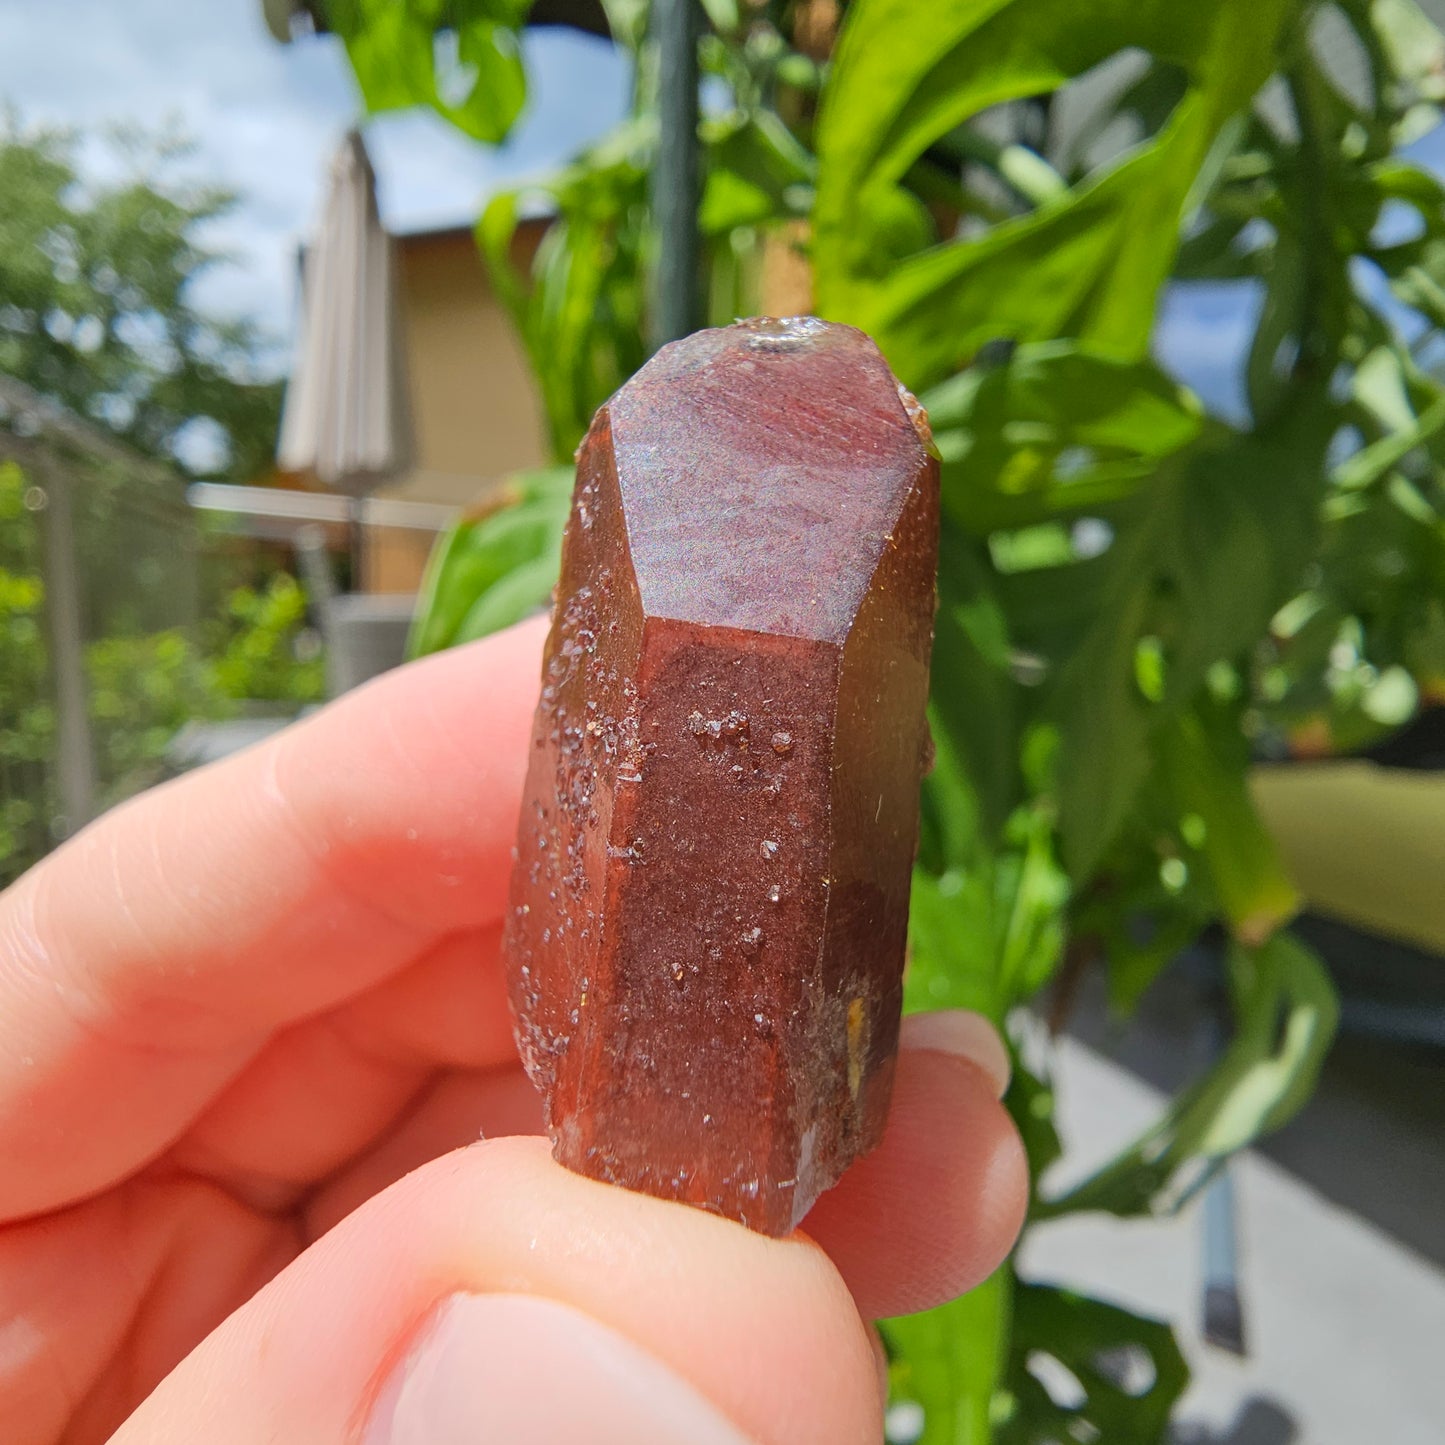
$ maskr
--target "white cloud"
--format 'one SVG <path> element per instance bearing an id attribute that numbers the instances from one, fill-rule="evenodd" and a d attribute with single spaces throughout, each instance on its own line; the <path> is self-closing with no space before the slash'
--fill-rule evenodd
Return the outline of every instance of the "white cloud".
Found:
<path id="1" fill-rule="evenodd" d="M 239 192 L 241 203 L 232 215 L 215 224 L 210 239 L 236 257 L 197 282 L 200 303 L 220 313 L 252 315 L 281 340 L 290 335 L 296 247 L 314 221 L 329 155 L 360 108 L 339 44 L 322 38 L 281 46 L 268 36 L 258 0 L 0 0 L 0 99 L 16 103 L 26 120 L 71 126 L 93 134 L 114 121 L 135 121 L 154 129 L 176 119 L 199 143 L 192 173 Z M 609 45 L 571 32 L 546 30 L 525 38 L 533 89 L 528 112 L 507 145 L 494 149 L 472 144 L 426 113 L 381 117 L 368 131 L 387 223 L 400 231 L 471 221 L 488 193 L 505 179 L 545 169 L 611 125 L 624 109 L 628 83 L 625 64 Z M 102 148 L 91 144 L 83 154 L 87 165 L 102 166 Z"/>

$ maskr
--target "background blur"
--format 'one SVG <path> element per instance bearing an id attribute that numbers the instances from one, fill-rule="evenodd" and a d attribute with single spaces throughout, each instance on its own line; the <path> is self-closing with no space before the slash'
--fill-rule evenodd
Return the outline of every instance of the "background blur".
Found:
<path id="1" fill-rule="evenodd" d="M 925 786 L 907 1006 L 975 1006 L 1008 1026 L 1018 1068 L 1010 1099 L 1038 1176 L 1030 1226 L 1016 1258 L 970 1297 L 889 1326 L 893 1442 L 1428 1442 L 1442 1439 L 1445 1392 L 1445 471 L 1445 4 L 1440 0 L 658 0 L 61 0 L 0 2 L 0 886 L 115 800 L 249 743 L 385 667 L 506 625 L 546 603 L 569 501 L 571 454 L 596 407 L 667 338 L 740 315 L 812 312 L 865 327 L 929 408 L 942 463 L 945 515 L 932 718 L 939 763 Z"/>

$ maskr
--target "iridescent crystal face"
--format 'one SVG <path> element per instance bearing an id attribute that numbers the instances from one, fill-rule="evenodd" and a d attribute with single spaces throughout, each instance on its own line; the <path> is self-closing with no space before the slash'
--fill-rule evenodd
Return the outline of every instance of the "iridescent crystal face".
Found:
<path id="1" fill-rule="evenodd" d="M 862 332 L 808 318 L 755 320 L 695 335 L 664 349 L 600 411 L 582 448 L 533 740 L 505 944 L 522 1059 L 545 1096 L 558 1159 L 582 1173 L 713 1210 L 769 1233 L 786 1233 L 854 1158 L 877 1142 L 884 1122 L 896 1045 L 935 595 L 939 484 L 922 414 Z"/>

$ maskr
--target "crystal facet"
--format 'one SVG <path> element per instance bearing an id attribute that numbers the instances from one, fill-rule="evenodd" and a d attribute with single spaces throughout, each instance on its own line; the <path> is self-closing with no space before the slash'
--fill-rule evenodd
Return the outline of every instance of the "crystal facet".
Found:
<path id="1" fill-rule="evenodd" d="M 939 483 L 923 414 L 863 333 L 809 318 L 755 320 L 695 335 L 665 348 L 600 410 L 581 449 L 524 798 L 505 947 L 521 1057 L 544 1096 L 558 1160 L 580 1173 L 716 1211 L 766 1233 L 784 1234 L 883 1130 L 896 1050 L 909 887 L 927 735 L 924 715 L 935 599 Z"/>

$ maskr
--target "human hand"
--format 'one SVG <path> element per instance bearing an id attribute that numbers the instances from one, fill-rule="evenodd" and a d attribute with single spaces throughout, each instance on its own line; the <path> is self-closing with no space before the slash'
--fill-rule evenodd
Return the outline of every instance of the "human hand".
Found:
<path id="1" fill-rule="evenodd" d="M 498 946 L 544 628 L 535 623 L 391 674 L 260 747 L 134 800 L 86 830 L 0 897 L 0 1434 L 8 1445 L 97 1442 L 228 1445 L 450 1445 L 464 1441 L 822 1445 L 878 1441 L 882 1403 L 876 1337 L 864 1320 L 935 1305 L 984 1278 L 1011 1247 L 1027 1196 L 1021 1147 L 997 1099 L 1007 1067 L 1001 1044 L 978 1018 L 952 1013 L 907 1021 L 887 1135 L 786 1241 L 763 1238 L 725 1220 L 567 1174 L 536 1132 L 540 1105 L 516 1062 Z"/>

